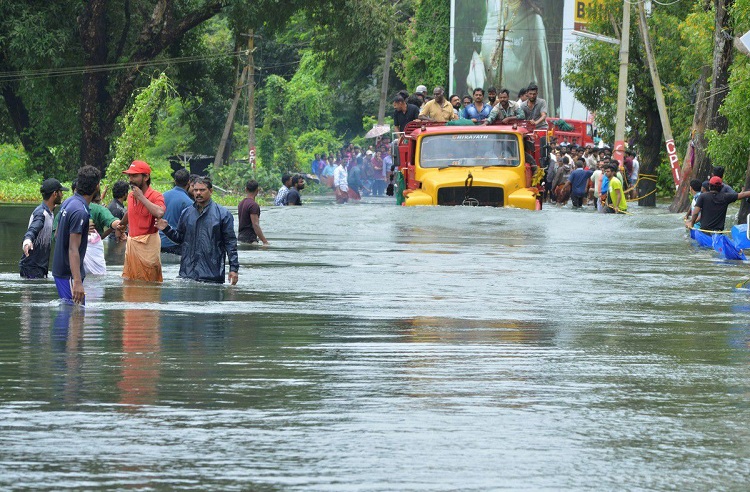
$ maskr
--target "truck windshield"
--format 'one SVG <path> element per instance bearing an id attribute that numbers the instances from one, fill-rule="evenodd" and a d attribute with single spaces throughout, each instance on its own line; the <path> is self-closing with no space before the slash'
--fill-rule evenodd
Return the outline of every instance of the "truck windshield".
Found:
<path id="1" fill-rule="evenodd" d="M 420 157 L 420 165 L 424 168 L 469 167 L 477 166 L 486 167 L 493 166 L 514 167 L 520 165 L 520 156 L 517 136 L 513 134 L 469 133 L 446 134 L 426 136 L 421 140 Z"/>

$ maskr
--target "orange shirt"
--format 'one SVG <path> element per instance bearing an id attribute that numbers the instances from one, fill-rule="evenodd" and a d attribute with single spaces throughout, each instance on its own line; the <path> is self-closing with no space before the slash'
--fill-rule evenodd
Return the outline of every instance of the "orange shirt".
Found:
<path id="1" fill-rule="evenodd" d="M 129 193 L 127 200 L 128 227 L 130 236 L 138 236 L 157 233 L 158 231 L 154 224 L 155 218 L 142 203 L 134 198 L 132 193 Z M 147 199 L 152 203 L 165 209 L 165 202 L 162 194 L 156 191 L 149 186 L 144 194 Z"/>

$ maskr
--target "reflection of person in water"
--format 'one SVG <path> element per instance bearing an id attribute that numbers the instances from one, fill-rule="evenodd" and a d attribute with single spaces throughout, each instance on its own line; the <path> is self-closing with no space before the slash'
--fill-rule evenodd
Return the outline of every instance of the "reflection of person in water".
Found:
<path id="1" fill-rule="evenodd" d="M 481 53 L 474 53 L 467 82 L 472 89 L 478 81 L 493 83 L 497 81 L 499 63 L 502 59 L 503 75 L 502 85 L 516 91 L 527 86 L 532 82 L 539 86 L 539 91 L 547 101 L 550 109 L 555 108 L 552 75 L 545 28 L 540 10 L 533 0 L 487 0 L 487 21 L 482 38 Z M 498 37 L 503 27 L 506 31 L 504 45 Z"/>

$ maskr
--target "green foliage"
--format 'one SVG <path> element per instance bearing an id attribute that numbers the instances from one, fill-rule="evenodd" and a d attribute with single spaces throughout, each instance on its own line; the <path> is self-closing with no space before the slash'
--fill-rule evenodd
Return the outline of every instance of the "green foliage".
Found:
<path id="1" fill-rule="evenodd" d="M 174 96 L 174 90 L 167 76 L 163 72 L 136 96 L 134 103 L 123 119 L 123 131 L 117 139 L 114 146 L 114 156 L 107 169 L 105 183 L 112 183 L 120 178 L 122 173 L 130 164 L 133 160 L 144 157 L 151 139 L 151 130 L 154 120 L 154 116 L 165 103 Z"/>
<path id="2" fill-rule="evenodd" d="M 691 100 L 695 83 L 700 75 L 700 67 L 711 58 L 712 32 L 711 16 L 691 2 L 679 2 L 672 5 L 656 5 L 652 10 L 648 22 L 652 44 L 678 151 L 681 155 L 689 142 L 694 107 Z M 589 40 L 579 40 L 572 48 L 572 56 L 565 65 L 563 79 L 578 100 L 591 111 L 595 111 L 601 137 L 610 142 L 614 140 L 619 65 L 618 46 Z M 647 126 L 658 121 L 655 97 L 638 24 L 638 14 L 631 1 L 630 62 L 628 73 L 628 87 L 626 125 L 630 132 L 625 139 L 634 141 L 638 151 L 642 152 L 642 167 L 644 172 L 661 173 L 660 165 L 666 160 L 666 151 L 661 141 L 657 141 L 661 126 Z M 617 38 L 612 24 L 621 25 L 623 1 L 619 0 L 603 0 L 592 9 L 589 27 L 591 31 Z M 671 190 L 675 187 L 671 184 L 663 188 Z"/>
<path id="3" fill-rule="evenodd" d="M 341 139 L 333 134 L 330 130 L 312 130 L 299 136 L 296 143 L 298 148 L 298 154 L 301 162 L 306 163 L 311 162 L 314 158 L 315 154 L 335 152 L 341 148 L 343 143 Z"/>
<path id="4" fill-rule="evenodd" d="M 211 164 L 206 171 L 211 177 L 214 184 L 226 190 L 239 193 L 244 189 L 246 182 L 250 179 L 254 179 L 252 170 L 246 163 L 237 162 L 225 165 L 216 170 Z"/>
<path id="5" fill-rule="evenodd" d="M 750 95 L 750 65 L 747 58 L 742 57 L 735 61 L 730 77 L 730 83 L 731 89 L 719 111 L 728 118 L 729 124 L 727 132 L 723 134 L 717 134 L 714 130 L 708 133 L 708 152 L 714 164 L 725 166 L 725 180 L 736 189 L 744 188 L 745 175 L 750 154 L 750 119 L 748 115 L 747 106 Z"/>
<path id="6" fill-rule="evenodd" d="M 750 59 L 745 56 L 736 54 L 732 67 L 729 82 L 730 90 L 719 112 L 728 118 L 728 131 L 722 135 L 712 132 L 707 135 L 709 141 L 708 152 L 714 164 L 725 166 L 725 179 L 734 189 L 743 189 L 745 181 L 750 151 L 750 112 L 748 112 L 748 100 L 750 100 Z M 736 32 L 743 33 L 750 29 L 750 0 L 736 0 L 731 12 L 735 25 Z"/>
<path id="7" fill-rule="evenodd" d="M 187 122 L 189 110 L 179 99 L 174 98 L 167 101 L 157 115 L 153 127 L 153 137 L 150 141 L 148 147 L 145 151 L 149 162 L 155 159 L 190 151 L 196 138 Z"/>
<path id="8" fill-rule="evenodd" d="M 415 14 L 409 23 L 408 29 L 405 35 L 405 49 L 396 71 L 411 92 L 417 85 L 424 84 L 430 89 L 435 86 L 441 86 L 447 89 L 449 60 L 450 18 L 450 0 L 417 0 Z"/>
<path id="9" fill-rule="evenodd" d="M 13 145 L 4 144 L 0 146 L 0 180 L 21 180 L 27 178 L 29 173 L 29 160 L 23 149 Z"/>
<path id="10" fill-rule="evenodd" d="M 0 180 L 0 202 L 40 202 L 42 198 L 40 192 L 40 180 L 32 180 L 27 178 L 23 180 Z"/>

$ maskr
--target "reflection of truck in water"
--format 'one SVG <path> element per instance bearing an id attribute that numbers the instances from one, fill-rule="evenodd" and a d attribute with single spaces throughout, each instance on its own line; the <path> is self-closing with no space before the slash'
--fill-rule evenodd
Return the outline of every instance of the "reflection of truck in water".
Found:
<path id="1" fill-rule="evenodd" d="M 398 199 L 408 206 L 421 205 L 460 205 L 504 207 L 509 206 L 533 210 L 540 209 L 542 204 L 541 173 L 533 177 L 537 162 L 541 162 L 541 142 L 547 131 L 530 131 L 523 127 L 503 125 L 473 126 L 452 126 L 441 123 L 415 121 L 408 124 L 398 146 L 399 154 L 399 169 L 403 177 L 403 189 L 398 191 L 403 195 Z"/>

